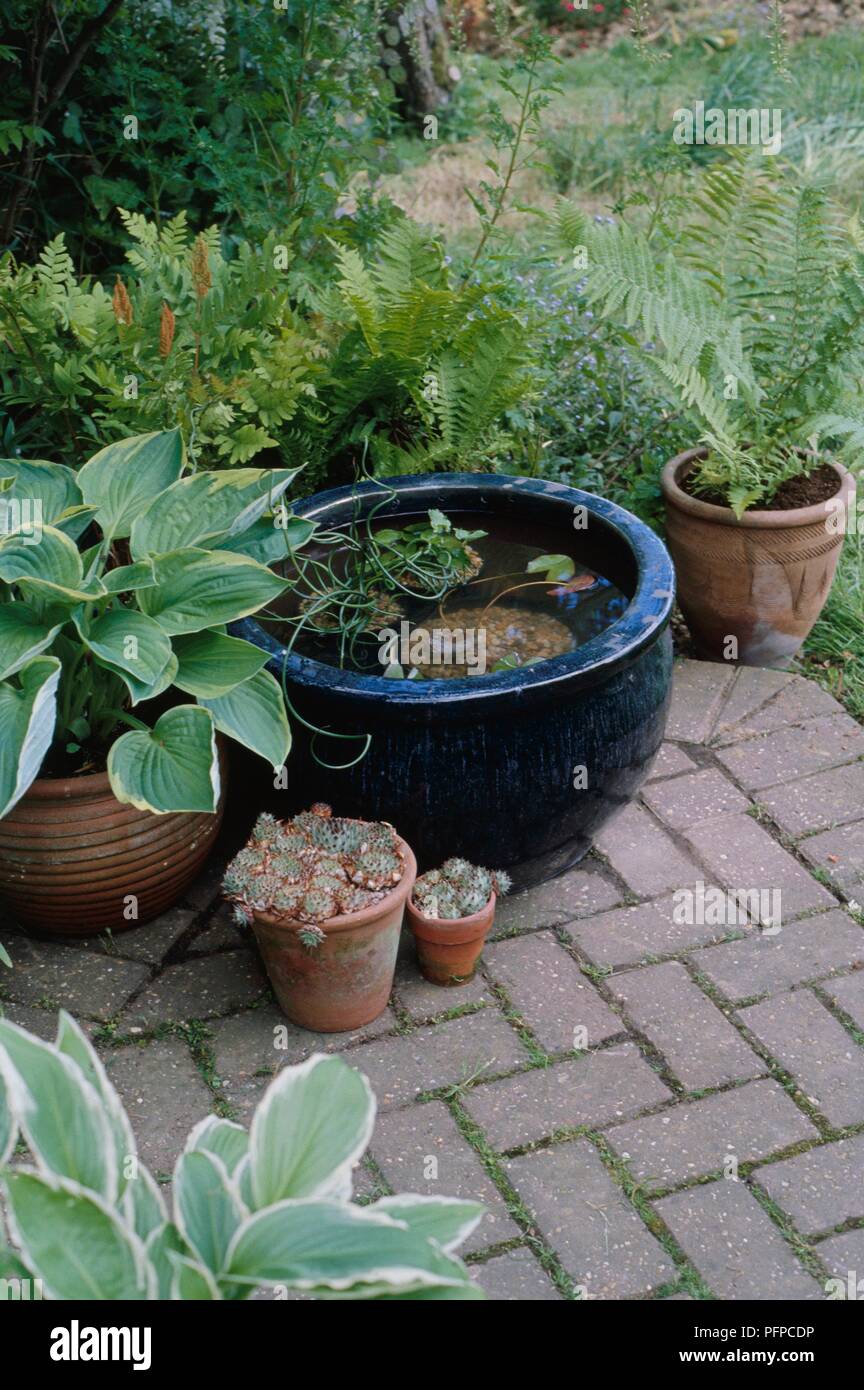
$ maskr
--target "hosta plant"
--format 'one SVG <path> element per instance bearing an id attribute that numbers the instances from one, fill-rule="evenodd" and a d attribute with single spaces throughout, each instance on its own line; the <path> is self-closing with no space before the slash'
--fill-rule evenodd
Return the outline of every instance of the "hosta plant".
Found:
<path id="1" fill-rule="evenodd" d="M 427 919 L 452 920 L 471 916 L 482 911 L 489 901 L 493 891 L 499 898 L 509 891 L 511 884 L 509 876 L 502 870 L 492 871 L 473 865 L 463 858 L 453 857 L 444 862 L 440 869 L 433 869 L 417 878 L 412 893 L 412 903 Z"/>
<path id="2" fill-rule="evenodd" d="M 404 853 L 394 828 L 387 823 L 335 817 L 326 803 L 319 803 L 284 823 L 265 813 L 258 818 L 249 842 L 228 865 L 222 891 L 235 905 L 235 914 L 240 924 L 250 925 L 255 911 L 303 925 L 298 929 L 302 942 L 312 949 L 324 938 L 319 925 L 335 917 L 365 910 L 385 898 L 403 877 Z"/>
<path id="3" fill-rule="evenodd" d="M 279 769 L 288 755 L 290 735 L 282 694 L 259 648 L 226 635 L 225 624 L 259 610 L 283 591 L 287 583 L 267 567 L 307 539 L 312 525 L 289 516 L 282 499 L 295 471 L 243 469 L 229 473 L 187 472 L 183 440 L 178 429 L 121 440 L 102 449 L 76 473 L 64 465 L 42 461 L 0 460 L 0 818 L 16 804 L 39 774 L 66 775 L 106 767 L 117 799 L 157 813 L 214 811 L 220 798 L 216 731 L 234 739 Z"/>
<path id="4" fill-rule="evenodd" d="M 263 1288 L 283 1297 L 291 1290 L 330 1299 L 467 1299 L 484 1297 L 453 1251 L 481 1219 L 480 1205 L 443 1197 L 392 1196 L 363 1207 L 351 1204 L 352 1172 L 370 1140 L 376 1104 L 366 1078 L 337 1057 L 316 1055 L 300 1065 L 284 1068 L 270 1085 L 253 1115 L 250 1130 L 211 1114 L 191 1131 L 173 1172 L 173 1211 L 168 1211 L 161 1190 L 139 1158 L 129 1120 L 101 1062 L 82 1030 L 67 1013 L 60 1014 L 56 1043 L 45 1042 L 0 1018 L 0 1166 L 9 1242 L 0 1252 L 0 1297 L 26 1297 L 34 1285 L 45 1298 L 60 1300 L 240 1300 Z M 29 1163 L 9 1165 L 19 1136 L 29 1150 Z"/>

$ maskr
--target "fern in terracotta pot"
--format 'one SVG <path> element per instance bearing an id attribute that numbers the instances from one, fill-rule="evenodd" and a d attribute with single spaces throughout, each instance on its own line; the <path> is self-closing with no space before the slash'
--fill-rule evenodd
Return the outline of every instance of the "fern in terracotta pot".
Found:
<path id="1" fill-rule="evenodd" d="M 694 448 L 671 459 L 662 476 L 669 546 L 676 565 L 679 601 L 697 646 L 709 657 L 767 665 L 787 663 L 808 634 L 828 596 L 844 536 L 855 484 L 838 453 L 857 464 L 864 455 L 864 408 L 857 383 L 864 355 L 864 237 L 855 223 L 843 225 L 822 191 L 812 187 L 792 187 L 780 181 L 767 157 L 737 151 L 707 174 L 687 220 L 667 246 L 625 224 L 599 229 L 570 204 L 561 204 L 556 218 L 559 238 L 575 255 L 573 275 L 582 276 L 587 300 L 602 316 L 622 319 L 638 340 L 633 350 L 649 378 L 693 423 Z"/>

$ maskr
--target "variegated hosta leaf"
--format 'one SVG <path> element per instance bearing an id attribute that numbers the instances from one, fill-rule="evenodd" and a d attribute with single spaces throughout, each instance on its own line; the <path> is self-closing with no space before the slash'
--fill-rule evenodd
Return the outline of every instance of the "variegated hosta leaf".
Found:
<path id="1" fill-rule="evenodd" d="M 277 503 L 299 470 L 270 470 L 248 468 L 198 473 L 179 480 L 158 497 L 136 521 L 132 529 L 130 548 L 135 559 L 190 547 L 218 548 L 224 537 L 241 535 Z"/>
<path id="2" fill-rule="evenodd" d="M 76 625 L 82 641 L 100 662 L 121 677 L 127 685 L 136 704 L 140 690 L 151 691 L 156 686 L 172 659 L 172 645 L 167 635 L 153 619 L 132 608 L 119 606 L 106 612 L 90 623 L 76 616 Z"/>
<path id="3" fill-rule="evenodd" d="M 41 1172 L 73 1180 L 114 1202 L 119 1190 L 117 1150 L 105 1107 L 97 1091 L 73 1059 L 9 1021 L 0 1018 L 0 1067 L 12 1111 Z"/>
<path id="4" fill-rule="evenodd" d="M 116 441 L 101 450 L 78 471 L 77 480 L 85 504 L 97 507 L 97 522 L 104 535 L 113 540 L 129 536 L 134 521 L 158 496 L 179 479 L 186 460 L 181 430 L 174 429 Z"/>
<path id="5" fill-rule="evenodd" d="M 232 1239 L 243 1220 L 248 1214 L 239 1197 L 235 1183 L 220 1159 L 207 1151 L 185 1151 L 179 1158 L 174 1171 L 174 1200 L 177 1226 L 187 1244 L 214 1275 L 219 1275 L 225 1265 L 226 1255 Z"/>
<path id="6" fill-rule="evenodd" d="M 445 1252 L 452 1253 L 476 1228 L 484 1213 L 484 1207 L 479 1203 L 441 1196 L 409 1195 L 405 1194 L 382 1198 L 364 1209 L 375 1212 L 382 1212 L 396 1220 L 404 1222 L 413 1232 L 435 1240 Z"/>
<path id="7" fill-rule="evenodd" d="M 220 1300 L 222 1296 L 216 1282 L 208 1269 L 192 1257 L 171 1251 L 168 1256 L 174 1272 L 171 1287 L 171 1299 L 177 1301 L 203 1301 Z"/>
<path id="8" fill-rule="evenodd" d="M 367 1147 L 374 1123 L 375 1101 L 366 1078 L 336 1057 L 316 1054 L 300 1065 L 283 1069 L 268 1088 L 256 1110 L 251 1124 L 249 1160 L 251 1190 L 256 1210 L 287 1198 L 348 1197 L 351 1192 L 351 1170 Z"/>
<path id="9" fill-rule="evenodd" d="M 44 621 L 31 606 L 24 602 L 0 604 L 0 680 L 4 680 L 17 672 L 30 660 L 46 651 L 61 630 L 61 623 L 50 624 Z"/>
<path id="10" fill-rule="evenodd" d="M 286 512 L 283 517 L 279 507 L 273 517 L 264 517 L 242 532 L 222 538 L 219 542 L 219 549 L 241 553 L 263 564 L 273 565 L 289 556 L 307 544 L 316 529 L 316 523 Z"/>
<path id="11" fill-rule="evenodd" d="M 280 1284 L 325 1295 L 349 1292 L 356 1298 L 382 1291 L 387 1287 L 403 1292 L 438 1285 L 459 1287 L 469 1279 L 464 1265 L 448 1256 L 429 1239 L 381 1213 L 341 1202 L 287 1200 L 254 1213 L 238 1230 L 230 1248 L 224 1281 L 245 1284 Z"/>
<path id="12" fill-rule="evenodd" d="M 175 1225 L 170 1222 L 166 1222 L 153 1230 L 147 1239 L 145 1247 L 148 1259 L 154 1268 L 157 1282 L 156 1298 L 160 1300 L 170 1300 L 175 1272 L 171 1257 L 172 1252 L 184 1255 L 191 1254 Z"/>
<path id="13" fill-rule="evenodd" d="M 179 663 L 174 683 L 183 691 L 199 698 L 212 699 L 226 694 L 261 671 L 268 659 L 268 653 L 246 641 L 217 632 L 207 630 L 197 633 L 175 637 L 173 647 Z"/>
<path id="14" fill-rule="evenodd" d="M 139 1238 L 122 1221 L 115 1210 L 95 1193 L 67 1180 L 49 1179 L 22 1169 L 6 1172 L 4 1184 L 12 1236 L 26 1263 L 43 1282 L 46 1294 L 51 1298 L 76 1301 L 141 1300 L 155 1297 L 156 1275 Z"/>
<path id="15" fill-rule="evenodd" d="M 188 1136 L 185 1147 L 185 1152 L 200 1151 L 209 1153 L 222 1160 L 229 1175 L 234 1175 L 241 1161 L 248 1154 L 249 1138 L 248 1133 L 241 1125 L 214 1115 L 209 1115 L 195 1126 Z"/>
<path id="16" fill-rule="evenodd" d="M 5 1083 L 0 1073 L 0 1169 L 7 1162 L 15 1146 L 17 1135 L 17 1126 L 13 1117 Z"/>
<path id="17" fill-rule="evenodd" d="M 193 633 L 241 618 L 257 611 L 282 592 L 288 583 L 263 566 L 241 555 L 193 548 L 175 551 L 153 558 L 156 585 L 139 591 L 139 604 L 142 611 L 154 618 L 168 635 Z"/>
<path id="18" fill-rule="evenodd" d="M 221 696 L 210 699 L 199 699 L 199 703 L 211 712 L 217 729 L 267 761 L 276 771 L 284 765 L 291 747 L 291 733 L 282 692 L 274 676 L 266 670 L 262 670 L 248 680 Z"/>
<path id="19" fill-rule="evenodd" d="M 215 812 L 220 797 L 220 777 L 214 725 L 210 713 L 196 705 L 175 706 L 161 716 L 151 731 L 131 730 L 115 741 L 109 753 L 108 772 L 113 792 L 120 801 L 161 814 L 172 812 Z"/>
<path id="20" fill-rule="evenodd" d="M 0 580 L 42 594 L 53 594 L 59 603 L 67 595 L 81 602 L 92 596 L 83 587 L 83 563 L 75 542 L 55 528 L 46 525 L 37 544 L 17 531 L 0 539 Z"/>
<path id="21" fill-rule="evenodd" d="M 66 465 L 40 460 L 0 459 L 0 480 L 6 480 L 10 485 L 4 489 L 0 487 L 4 500 L 15 500 L 32 504 L 37 502 L 42 524 L 53 525 L 67 511 L 81 505 L 82 498 L 74 470 Z M 35 508 L 33 514 L 35 520 L 36 512 Z"/>
<path id="22" fill-rule="evenodd" d="M 16 805 L 38 775 L 44 758 L 52 742 L 56 718 L 56 695 L 62 666 L 55 657 L 38 656 L 28 661 L 13 678 L 18 684 L 0 683 L 0 820 Z"/>
<path id="23" fill-rule="evenodd" d="M 118 1192 L 123 1192 L 128 1176 L 136 1170 L 137 1147 L 130 1123 L 119 1096 L 109 1079 L 104 1065 L 81 1027 L 67 1011 L 61 1010 L 59 1015 L 56 1049 L 76 1063 L 84 1077 L 94 1088 L 102 1103 L 113 1139 L 118 1175 Z M 164 1210 L 160 1219 L 165 1220 Z"/>
<path id="24" fill-rule="evenodd" d="M 122 1201 L 122 1210 L 125 1221 L 136 1233 L 145 1242 L 167 1222 L 167 1212 L 162 1194 L 157 1183 L 147 1168 L 136 1159 L 132 1164 Z"/>

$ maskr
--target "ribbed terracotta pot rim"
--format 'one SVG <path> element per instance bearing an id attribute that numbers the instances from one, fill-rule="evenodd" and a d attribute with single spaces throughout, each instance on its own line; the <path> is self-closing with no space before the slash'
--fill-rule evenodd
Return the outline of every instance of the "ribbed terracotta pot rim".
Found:
<path id="1" fill-rule="evenodd" d="M 368 925 L 397 907 L 408 898 L 416 878 L 417 868 L 415 855 L 407 842 L 396 836 L 404 855 L 404 865 L 402 877 L 390 893 L 371 906 L 352 913 L 338 915 L 319 924 L 326 936 Z M 262 912 L 253 912 L 255 922 L 293 934 L 309 925 L 303 922 Z"/>
<path id="2" fill-rule="evenodd" d="M 707 447 L 697 447 L 678 454 L 666 463 L 661 473 L 661 486 L 665 500 L 684 513 L 720 525 L 757 529 L 784 529 L 810 526 L 824 522 L 827 516 L 826 503 L 849 489 L 847 495 L 855 495 L 855 482 L 853 476 L 840 462 L 827 459 L 820 461 L 835 472 L 838 478 L 837 490 L 831 498 L 805 507 L 782 510 L 747 510 L 739 519 L 731 508 L 703 501 L 690 495 L 681 488 L 678 481 L 695 462 L 708 457 L 709 451 Z"/>
<path id="3" fill-rule="evenodd" d="M 494 890 L 483 908 L 478 912 L 467 917 L 452 919 L 431 918 L 422 913 L 415 903 L 409 900 L 412 918 L 420 925 L 430 927 L 431 937 L 445 940 L 454 938 L 458 936 L 465 940 L 470 940 L 475 928 L 484 926 L 485 922 L 494 912 L 497 899 Z"/>
<path id="4" fill-rule="evenodd" d="M 84 798 L 107 793 L 114 797 L 107 771 L 94 773 L 81 773 L 69 778 L 38 778 L 32 782 L 26 794 L 30 798 L 42 800 Z"/>

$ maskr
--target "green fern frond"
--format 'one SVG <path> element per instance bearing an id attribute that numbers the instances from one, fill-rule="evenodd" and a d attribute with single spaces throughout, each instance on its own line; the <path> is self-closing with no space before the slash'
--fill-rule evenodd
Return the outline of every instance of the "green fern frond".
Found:
<path id="1" fill-rule="evenodd" d="M 163 255 L 171 259 L 179 261 L 183 256 L 189 244 L 189 232 L 185 210 L 181 209 L 175 216 L 162 226 L 159 232 L 158 241 L 158 248 Z"/>
<path id="2" fill-rule="evenodd" d="M 41 283 L 58 298 L 65 296 L 76 283 L 76 277 L 74 263 L 66 248 L 65 237 L 62 231 L 46 245 L 40 254 L 36 272 Z"/>
<path id="3" fill-rule="evenodd" d="M 711 293 L 697 273 L 679 266 L 671 252 L 659 264 L 650 243 L 623 225 L 606 231 L 586 226 L 583 230 L 588 257 L 586 299 L 606 317 L 617 316 L 630 328 L 640 325 L 646 339 L 660 340 L 667 354 L 685 368 L 695 368 L 707 347 L 712 347 L 724 372 L 732 374 L 748 388 L 754 385 L 752 369 L 743 349 L 740 322 L 714 303 Z"/>
<path id="4" fill-rule="evenodd" d="M 707 379 L 694 369 L 683 369 L 667 359 L 655 358 L 642 354 L 640 361 L 659 373 L 674 390 L 674 394 L 681 399 L 688 408 L 696 412 L 704 430 L 710 431 L 715 437 L 726 441 L 731 445 L 736 432 L 734 424 L 725 402 Z"/>
<path id="5" fill-rule="evenodd" d="M 337 253 L 337 261 L 341 276 L 338 284 L 343 301 L 353 311 L 370 352 L 377 354 L 379 350 L 379 337 L 381 304 L 377 289 L 358 252 L 354 248 L 339 247 Z"/>
<path id="6" fill-rule="evenodd" d="M 589 219 L 570 201 L 561 197 L 556 203 L 552 224 L 553 234 L 557 247 L 565 257 L 571 255 L 585 243 L 585 234 Z"/>
<path id="7" fill-rule="evenodd" d="M 266 448 L 278 448 L 279 441 L 271 437 L 264 428 L 250 424 L 244 424 L 225 437 L 218 446 L 218 453 L 225 458 L 229 465 L 244 464 Z"/>
<path id="8" fill-rule="evenodd" d="M 150 222 L 140 214 L 130 212 L 122 208 L 116 209 L 127 232 L 136 242 L 150 249 L 156 249 L 158 244 L 158 225 Z"/>
<path id="9" fill-rule="evenodd" d="M 442 289 L 447 288 L 443 262 L 443 251 L 439 243 L 432 241 L 419 225 L 408 218 L 399 219 L 382 233 L 377 247 L 377 261 L 373 273 L 380 293 L 387 298 L 401 300 L 416 293 L 419 285 Z"/>
<path id="10" fill-rule="evenodd" d="M 760 149 L 729 149 L 727 161 L 710 167 L 699 189 L 691 198 L 695 215 L 680 232 L 679 241 L 682 262 L 699 272 L 710 287 L 717 302 L 737 307 L 739 294 L 743 287 L 752 284 L 764 268 L 770 245 L 784 214 L 784 196 L 771 177 L 771 162 L 763 156 Z"/>
<path id="11" fill-rule="evenodd" d="M 848 402 L 846 412 L 827 412 L 813 416 L 806 423 L 804 428 L 808 438 L 815 436 L 821 441 L 842 440 L 841 455 L 856 470 L 864 466 L 864 409 L 859 402 Z"/>

